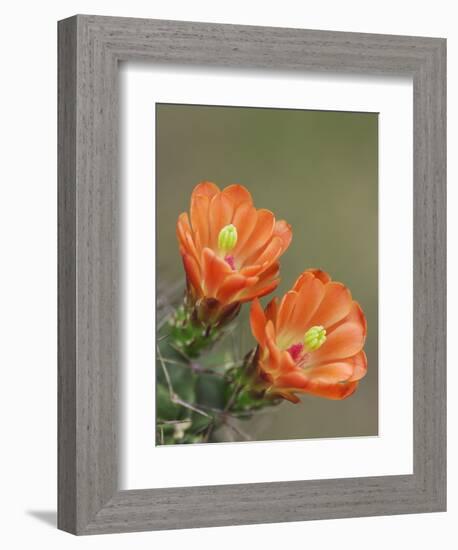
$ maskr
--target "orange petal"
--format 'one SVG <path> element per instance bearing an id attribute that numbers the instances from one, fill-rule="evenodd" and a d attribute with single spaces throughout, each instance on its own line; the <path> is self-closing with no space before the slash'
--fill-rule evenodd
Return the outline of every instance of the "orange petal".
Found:
<path id="1" fill-rule="evenodd" d="M 186 239 L 186 249 L 188 253 L 192 255 L 197 263 L 199 263 L 200 254 L 198 253 L 192 237 L 191 233 L 186 233 L 185 237 Z"/>
<path id="2" fill-rule="evenodd" d="M 246 202 L 240 204 L 235 210 L 232 222 L 236 228 L 238 237 L 237 244 L 232 252 L 235 257 L 237 257 L 239 251 L 242 249 L 249 239 L 257 223 L 257 215 L 256 210 L 250 203 Z"/>
<path id="3" fill-rule="evenodd" d="M 230 199 L 222 193 L 220 193 L 213 196 L 210 203 L 209 210 L 210 241 L 211 248 L 215 250 L 217 249 L 218 236 L 222 228 L 231 223 L 233 212 L 233 205 Z"/>
<path id="4" fill-rule="evenodd" d="M 279 263 L 275 263 L 270 266 L 262 273 L 258 277 L 258 282 L 253 286 L 245 290 L 240 297 L 241 302 L 246 302 L 256 297 L 261 297 L 273 291 L 278 286 L 279 282 L 278 274 L 279 270 Z"/>
<path id="5" fill-rule="evenodd" d="M 214 252 L 208 248 L 204 248 L 202 254 L 202 276 L 205 287 L 205 295 L 208 297 L 215 297 L 226 276 L 233 273 L 229 265 L 222 259 L 216 256 Z"/>
<path id="6" fill-rule="evenodd" d="M 189 223 L 189 219 L 187 213 L 183 213 L 179 216 L 176 228 L 177 232 L 177 236 L 180 244 L 180 249 L 192 255 L 197 263 L 199 263 L 199 255 L 197 251 L 193 237 L 193 234 Z"/>
<path id="7" fill-rule="evenodd" d="M 283 373 L 286 373 L 291 371 L 295 371 L 298 369 L 297 368 L 296 364 L 291 355 L 288 351 L 284 350 L 282 352 L 281 369 Z"/>
<path id="8" fill-rule="evenodd" d="M 351 382 L 331 384 L 322 384 L 318 382 L 311 382 L 301 391 L 321 397 L 336 400 L 341 400 L 347 398 L 355 392 L 358 386 L 358 382 Z"/>
<path id="9" fill-rule="evenodd" d="M 281 366 L 281 352 L 276 344 L 275 339 L 275 329 L 272 321 L 267 321 L 265 328 L 266 344 L 269 351 L 269 364 L 270 368 L 276 369 Z"/>
<path id="10" fill-rule="evenodd" d="M 247 189 L 243 186 L 239 184 L 232 184 L 225 188 L 222 192 L 225 195 L 233 202 L 234 208 L 238 207 L 242 203 L 246 202 L 252 205 L 252 199 L 251 195 Z"/>
<path id="11" fill-rule="evenodd" d="M 328 283 L 331 279 L 331 278 L 328 273 L 320 269 L 312 268 L 311 268 L 306 271 L 311 273 L 317 278 L 324 284 Z"/>
<path id="12" fill-rule="evenodd" d="M 276 297 L 274 297 L 268 304 L 265 310 L 265 313 L 267 320 L 272 320 L 275 328 L 276 326 L 276 320 L 277 316 L 278 302 Z"/>
<path id="13" fill-rule="evenodd" d="M 250 284 L 255 284 L 259 278 L 256 277 L 252 278 L 248 278 L 241 275 L 237 273 L 233 273 L 227 276 L 226 276 L 217 293 L 217 299 L 222 303 L 229 303 L 237 300 L 237 296 L 240 291 Z"/>
<path id="14" fill-rule="evenodd" d="M 301 273 L 301 274 L 295 282 L 293 286 L 292 290 L 297 291 L 301 289 L 304 284 L 310 284 L 310 280 L 311 281 L 315 278 L 314 274 L 308 271 L 305 271 Z"/>
<path id="15" fill-rule="evenodd" d="M 332 281 L 325 285 L 325 293 L 322 302 L 310 321 L 310 325 L 320 325 L 326 328 L 328 328 L 349 314 L 352 304 L 352 299 L 351 294 L 347 287 L 341 283 Z"/>
<path id="16" fill-rule="evenodd" d="M 257 275 L 265 269 L 262 265 L 249 265 L 251 266 L 243 267 L 240 271 L 241 274 L 247 276 L 253 276 Z"/>
<path id="17" fill-rule="evenodd" d="M 270 371 L 273 378 L 272 384 L 277 387 L 284 388 L 288 386 L 295 388 L 301 387 L 306 382 L 306 378 L 304 375 L 302 370 L 297 368 L 296 364 L 289 352 L 283 349 L 280 353 L 280 357 L 276 359 L 276 363 L 268 365 Z"/>
<path id="18" fill-rule="evenodd" d="M 308 380 L 306 376 L 300 370 L 296 368 L 295 370 L 282 374 L 275 378 L 275 386 L 278 386 L 280 388 L 289 388 L 299 390 L 303 388 L 308 384 Z"/>
<path id="19" fill-rule="evenodd" d="M 327 363 L 335 360 L 349 358 L 361 351 L 364 344 L 364 335 L 363 328 L 360 324 L 353 322 L 348 322 L 339 326 L 328 335 L 323 345 L 317 350 L 311 354 L 311 360 L 315 364 L 323 362 Z"/>
<path id="20" fill-rule="evenodd" d="M 292 393 L 285 393 L 281 396 L 285 399 L 286 399 L 294 404 L 296 404 L 300 402 L 300 401 L 299 397 L 298 397 Z"/>
<path id="21" fill-rule="evenodd" d="M 296 304 L 293 312 L 289 320 L 289 325 L 285 331 L 301 341 L 311 319 L 322 301 L 325 291 L 325 287 L 321 281 L 310 274 L 304 278 L 303 282 L 297 294 Z"/>
<path id="22" fill-rule="evenodd" d="M 271 237 L 273 232 L 275 222 L 275 218 L 272 212 L 264 209 L 257 210 L 257 217 L 256 224 L 251 234 L 243 245 L 237 251 L 237 248 L 234 252 L 239 262 L 243 264 L 246 258 L 254 256 L 256 252 L 263 248 L 267 244 Z M 253 264 L 258 262 L 249 262 Z"/>
<path id="23" fill-rule="evenodd" d="M 292 233 L 291 226 L 284 220 L 280 220 L 275 223 L 275 225 L 273 234 L 280 237 L 282 239 L 283 247 L 284 252 L 289 246 L 291 242 L 292 238 Z"/>
<path id="24" fill-rule="evenodd" d="M 265 342 L 265 332 L 266 324 L 267 320 L 261 305 L 257 298 L 252 301 L 250 312 L 250 324 L 252 333 L 254 337 L 261 346 L 263 346 Z"/>
<path id="25" fill-rule="evenodd" d="M 296 303 L 297 297 L 297 292 L 293 291 L 288 291 L 283 297 L 279 307 L 278 315 L 277 320 L 277 330 L 280 335 L 287 331 L 288 324 Z"/>
<path id="26" fill-rule="evenodd" d="M 356 323 L 361 325 L 363 331 L 364 337 L 366 337 L 367 331 L 367 322 L 364 314 L 358 302 L 353 301 L 348 315 L 330 327 L 329 327 L 328 331 L 329 333 L 333 331 L 338 327 L 348 322 Z"/>
<path id="27" fill-rule="evenodd" d="M 191 197 L 191 201 L 195 195 L 203 195 L 207 196 L 211 198 L 212 197 L 220 192 L 220 190 L 218 186 L 212 182 L 208 181 L 203 181 L 198 184 L 194 187 Z"/>
<path id="28" fill-rule="evenodd" d="M 210 200 L 209 196 L 203 195 L 193 194 L 191 200 L 190 213 L 192 228 L 199 236 L 199 247 L 200 251 L 204 247 L 209 246 L 209 214 L 208 216 Z"/>
<path id="29" fill-rule="evenodd" d="M 262 284 L 267 281 L 277 277 L 279 273 L 279 267 L 280 267 L 278 262 L 276 262 L 272 264 L 265 267 L 260 276 L 260 283 L 258 284 Z"/>
<path id="30" fill-rule="evenodd" d="M 192 232 L 191 227 L 189 222 L 189 218 L 187 213 L 181 213 L 178 218 L 176 229 L 177 237 L 181 245 L 186 248 L 186 234 Z"/>
<path id="31" fill-rule="evenodd" d="M 244 303 L 251 300 L 256 297 L 260 298 L 270 293 L 277 288 L 280 281 L 278 278 L 273 280 L 269 280 L 269 282 L 263 282 L 259 281 L 257 284 L 250 288 L 248 288 L 242 293 L 240 297 L 240 301 Z"/>
<path id="32" fill-rule="evenodd" d="M 188 282 L 198 293 L 200 295 L 202 294 L 201 283 L 201 279 L 199 267 L 196 261 L 188 254 L 183 254 L 182 258 Z"/>
<path id="33" fill-rule="evenodd" d="M 364 336 L 366 336 L 367 332 L 367 323 L 366 318 L 362 309 L 359 303 L 355 301 L 353 301 L 351 309 L 347 318 L 348 321 L 357 322 L 361 324 L 363 328 Z"/>
<path id="34" fill-rule="evenodd" d="M 356 355 L 352 358 L 353 372 L 352 376 L 350 377 L 348 381 L 355 381 L 359 380 L 365 376 L 367 371 L 367 357 L 364 351 L 362 351 Z"/>
<path id="35" fill-rule="evenodd" d="M 329 275 L 325 272 L 321 270 L 313 268 L 311 268 L 304 271 L 299 277 L 293 287 L 294 290 L 297 290 L 301 285 L 303 280 L 306 276 L 306 274 L 311 274 L 318 279 L 324 284 L 328 283 L 331 279 Z"/>
<path id="36" fill-rule="evenodd" d="M 277 236 L 274 236 L 260 254 L 259 257 L 256 252 L 254 255 L 246 260 L 246 263 L 249 264 L 254 263 L 263 265 L 264 264 L 269 265 L 276 261 L 283 252 L 283 243 L 281 238 Z"/>
<path id="37" fill-rule="evenodd" d="M 270 392 L 272 394 L 283 398 L 293 403 L 294 404 L 296 404 L 300 402 L 300 400 L 297 396 L 290 392 L 285 390 L 281 390 L 271 389 Z"/>
<path id="38" fill-rule="evenodd" d="M 312 367 L 304 370 L 304 375 L 311 381 L 323 384 L 333 384 L 342 382 L 346 382 L 350 380 L 354 370 L 352 363 L 343 361 L 341 362 L 330 363 Z"/>

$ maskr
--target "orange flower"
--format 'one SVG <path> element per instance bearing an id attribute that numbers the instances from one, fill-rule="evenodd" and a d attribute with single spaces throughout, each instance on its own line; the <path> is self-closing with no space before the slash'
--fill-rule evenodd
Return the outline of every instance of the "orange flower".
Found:
<path id="1" fill-rule="evenodd" d="M 262 209 L 257 210 L 253 205 L 251 196 L 247 189 L 241 185 L 230 185 L 221 191 L 213 182 L 201 182 L 194 189 L 191 197 L 190 216 L 184 212 L 178 217 L 177 234 L 187 278 L 188 296 L 194 305 L 203 305 L 202 310 L 220 310 L 268 294 L 277 287 L 279 270 L 278 259 L 289 246 L 292 235 L 290 227 L 284 220 L 276 221 L 274 214 L 268 210 Z"/>
<path id="2" fill-rule="evenodd" d="M 252 302 L 250 318 L 252 332 L 258 343 L 256 358 L 256 372 L 259 388 L 274 396 L 279 396 L 296 403 L 300 400 L 294 393 L 308 393 L 331 399 L 344 399 L 355 391 L 361 378 L 365 376 L 367 369 L 367 359 L 363 350 L 366 334 L 366 319 L 358 303 L 352 300 L 350 292 L 342 283 L 331 281 L 327 273 L 314 269 L 303 272 L 291 290 L 284 295 L 278 307 L 276 299 L 272 300 L 264 311 L 258 300 Z"/>

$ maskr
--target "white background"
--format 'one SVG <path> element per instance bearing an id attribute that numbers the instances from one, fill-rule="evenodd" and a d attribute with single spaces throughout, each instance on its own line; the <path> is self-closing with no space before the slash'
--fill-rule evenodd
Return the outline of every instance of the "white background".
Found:
<path id="1" fill-rule="evenodd" d="M 122 267 L 121 287 L 123 318 L 121 337 L 122 358 L 121 363 L 121 488 L 128 489 L 259 482 L 401 474 L 412 474 L 412 332 L 412 290 L 413 278 L 412 255 L 412 140 L 413 134 L 412 79 L 313 74 L 299 77 L 260 72 L 256 76 L 236 71 L 214 73 L 205 69 L 182 69 L 142 64 L 129 64 L 123 67 L 121 80 L 122 156 Z M 155 311 L 151 305 L 155 303 L 155 206 L 153 185 L 155 170 L 155 102 L 320 109 L 379 112 L 379 393 L 380 397 L 379 436 L 210 445 L 153 446 L 153 435 L 155 411 L 154 388 Z M 403 334 L 396 347 L 396 362 L 389 347 L 394 334 Z M 272 463 L 289 466 L 272 471 Z"/>
<path id="2" fill-rule="evenodd" d="M 52 525 L 56 498 L 56 113 L 56 20 L 75 13 L 86 13 L 300 27 L 336 30 L 441 36 L 448 36 L 449 151 L 457 151 L 458 43 L 453 1 L 386 1 L 377 3 L 364 1 L 278 2 L 234 0 L 230 2 L 125 0 L 46 2 L 24 2 L 19 0 L 2 6 L 2 77 L 0 109 L 1 152 L 0 247 L 2 262 L 0 291 L 1 455 L 0 541 L 3 548 L 126 548 L 227 548 L 256 546 L 271 549 L 290 544 L 303 547 L 368 549 L 407 548 L 453 548 L 456 544 L 458 457 L 458 431 L 456 427 L 458 404 L 453 391 L 458 383 L 458 373 L 451 354 L 449 376 L 449 513 L 224 528 L 77 538 L 56 531 Z M 454 243 L 457 227 L 458 187 L 451 184 L 449 192 L 450 206 L 449 241 Z M 458 327 L 452 306 L 457 305 L 456 285 L 449 286 L 450 350 Z M 455 244 L 449 255 L 450 280 L 455 281 L 458 275 L 458 251 Z M 456 182 L 458 175 L 456 154 L 450 154 L 449 181 Z"/>

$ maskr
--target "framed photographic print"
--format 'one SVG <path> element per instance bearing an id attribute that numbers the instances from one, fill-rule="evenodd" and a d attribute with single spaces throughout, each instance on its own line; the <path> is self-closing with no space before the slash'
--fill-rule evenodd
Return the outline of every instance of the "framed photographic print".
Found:
<path id="1" fill-rule="evenodd" d="M 59 527 L 75 535 L 439 511 L 446 509 L 445 400 L 445 39 L 378 35 L 78 15 L 59 22 Z"/>

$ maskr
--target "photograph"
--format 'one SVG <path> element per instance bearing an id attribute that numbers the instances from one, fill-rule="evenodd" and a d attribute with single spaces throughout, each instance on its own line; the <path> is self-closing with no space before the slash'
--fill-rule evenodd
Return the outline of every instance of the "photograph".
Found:
<path id="1" fill-rule="evenodd" d="M 155 103 L 156 206 L 156 330 L 156 408 L 155 445 L 168 445 L 378 436 L 379 431 L 378 364 L 378 112 L 323 111 L 296 109 Z"/>
<path id="2" fill-rule="evenodd" d="M 242 2 L 115 0 L 8 3 L 2 6 L 4 43 L 1 131 L 5 134 L 1 170 L 2 300 L 2 511 L 2 549 L 97 550 L 278 550 L 290 544 L 336 550 L 449 549 L 456 538 L 458 502 L 453 464 L 458 463 L 458 400 L 453 398 L 458 369 L 447 367 L 447 329 L 457 330 L 455 281 L 458 185 L 447 186 L 447 164 L 457 164 L 458 131 L 453 132 L 458 74 L 455 6 L 388 1 L 376 6 L 363 2 Z"/>

